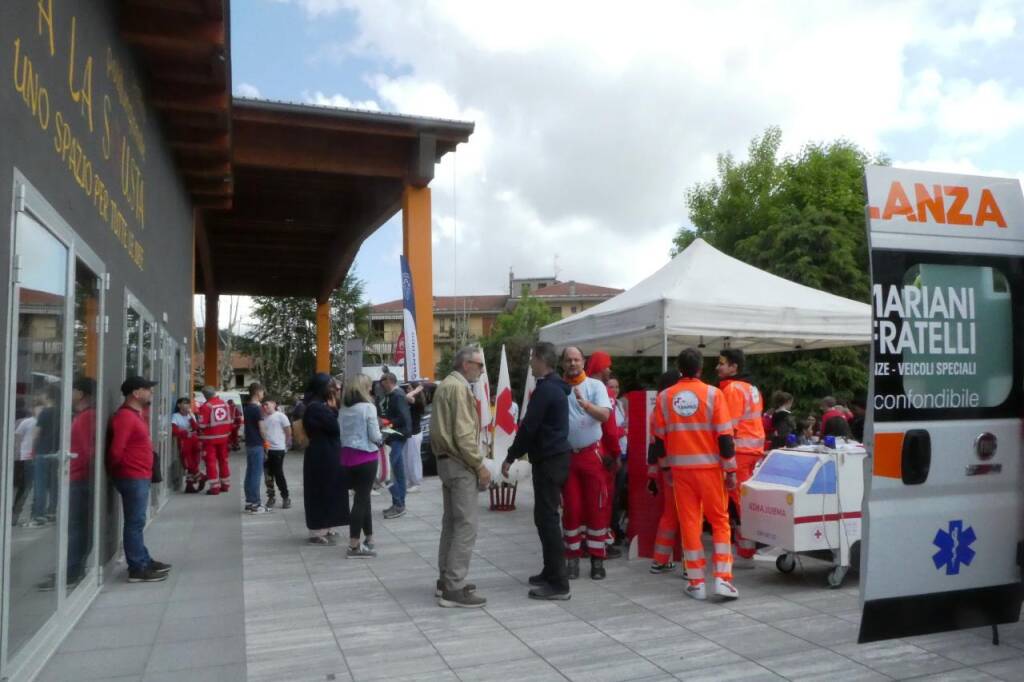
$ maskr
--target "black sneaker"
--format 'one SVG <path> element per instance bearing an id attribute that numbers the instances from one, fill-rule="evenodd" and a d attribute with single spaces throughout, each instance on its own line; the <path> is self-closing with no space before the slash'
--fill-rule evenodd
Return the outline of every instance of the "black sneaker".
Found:
<path id="1" fill-rule="evenodd" d="M 172 565 L 151 559 L 148 567 L 151 571 L 159 573 L 167 573 L 172 569 Z"/>
<path id="2" fill-rule="evenodd" d="M 165 572 L 158 572 L 149 567 L 143 570 L 129 570 L 128 579 L 128 583 L 151 582 L 158 582 L 166 580 L 169 575 Z"/>
<path id="3" fill-rule="evenodd" d="M 530 576 L 528 579 L 528 584 L 535 586 L 543 586 L 548 584 L 547 580 L 542 573 Z"/>
<path id="4" fill-rule="evenodd" d="M 579 558 L 567 559 L 567 569 L 568 579 L 573 580 L 578 579 L 580 574 L 579 569 Z"/>
<path id="5" fill-rule="evenodd" d="M 405 515 L 406 511 L 405 507 L 392 506 L 392 507 L 388 509 L 383 512 L 383 519 L 395 519 L 401 517 Z"/>
<path id="6" fill-rule="evenodd" d="M 569 589 L 561 590 L 549 585 L 543 585 L 530 590 L 529 589 L 528 596 L 530 599 L 543 600 L 554 600 L 565 601 L 571 599 L 571 593 Z"/>
<path id="7" fill-rule="evenodd" d="M 653 574 L 671 573 L 675 568 L 675 562 L 670 561 L 663 564 L 661 564 L 654 562 L 650 565 L 649 572 Z"/>
<path id="8" fill-rule="evenodd" d="M 292 505 L 291 506 L 291 501 L 289 497 L 284 497 L 282 501 L 282 509 L 290 509 Z"/>

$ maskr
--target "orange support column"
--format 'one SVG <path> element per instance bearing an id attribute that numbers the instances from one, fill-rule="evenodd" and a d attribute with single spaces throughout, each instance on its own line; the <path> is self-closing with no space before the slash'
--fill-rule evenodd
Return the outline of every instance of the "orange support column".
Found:
<path id="1" fill-rule="evenodd" d="M 219 315 L 219 295 L 206 293 L 205 297 L 204 360 L 204 383 L 217 389 L 221 390 L 221 380 L 219 374 L 219 361 L 218 335 Z"/>
<path id="2" fill-rule="evenodd" d="M 316 371 L 319 373 L 331 373 L 330 343 L 330 319 L 329 315 L 330 307 L 329 302 L 318 302 L 316 310 L 316 328 L 317 334 Z"/>
<path id="3" fill-rule="evenodd" d="M 413 283 L 417 338 L 419 346 L 419 358 L 421 374 L 436 378 L 434 351 L 433 326 L 432 259 L 432 225 L 430 188 L 405 185 L 402 202 L 403 220 L 403 250 L 408 261 Z M 413 380 L 418 377 L 406 377 Z"/>

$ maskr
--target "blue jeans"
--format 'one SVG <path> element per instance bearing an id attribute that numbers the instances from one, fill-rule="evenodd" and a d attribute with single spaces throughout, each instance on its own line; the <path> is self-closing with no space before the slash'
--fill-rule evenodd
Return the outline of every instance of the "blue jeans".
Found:
<path id="1" fill-rule="evenodd" d="M 260 487 L 263 475 L 265 452 L 262 445 L 252 446 L 246 445 L 247 464 L 244 481 L 244 491 L 246 504 L 257 505 L 261 504 Z"/>
<path id="2" fill-rule="evenodd" d="M 150 481 L 146 479 L 114 479 L 114 485 L 121 496 L 124 520 L 123 529 L 123 544 L 125 556 L 130 571 L 144 571 L 152 560 L 144 543 L 143 532 L 145 526 L 147 509 L 150 499 Z"/>
<path id="3" fill-rule="evenodd" d="M 56 455 L 36 454 L 33 461 L 33 492 L 32 517 L 40 519 L 56 513 L 57 494 L 59 489 L 55 486 L 56 470 Z"/>
<path id="4" fill-rule="evenodd" d="M 405 439 L 396 439 L 389 443 L 390 447 L 390 453 L 389 458 L 392 471 L 393 481 L 390 487 L 390 491 L 392 496 L 392 503 L 395 507 L 404 508 L 405 504 L 406 491 L 405 470 L 403 455 L 406 443 Z"/>

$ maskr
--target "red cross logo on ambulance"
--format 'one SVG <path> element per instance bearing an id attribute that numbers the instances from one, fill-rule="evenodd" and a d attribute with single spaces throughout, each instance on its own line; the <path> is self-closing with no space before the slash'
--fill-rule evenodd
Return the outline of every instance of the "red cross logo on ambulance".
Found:
<path id="1" fill-rule="evenodd" d="M 673 411 L 679 416 L 688 417 L 692 416 L 698 410 L 699 402 L 697 395 L 693 392 L 688 390 L 684 390 L 677 394 L 673 397 L 672 406 Z"/>

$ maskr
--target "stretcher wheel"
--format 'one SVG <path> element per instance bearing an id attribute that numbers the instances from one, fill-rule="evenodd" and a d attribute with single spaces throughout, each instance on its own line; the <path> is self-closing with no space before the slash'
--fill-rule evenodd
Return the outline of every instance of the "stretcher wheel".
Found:
<path id="1" fill-rule="evenodd" d="M 848 571 L 848 567 L 842 566 L 836 566 L 828 575 L 828 584 L 831 589 L 837 589 L 841 586 Z"/>
<path id="2" fill-rule="evenodd" d="M 781 573 L 788 574 L 794 571 L 796 566 L 796 562 L 795 558 L 792 554 L 784 553 L 777 557 L 776 562 L 776 567 Z"/>

